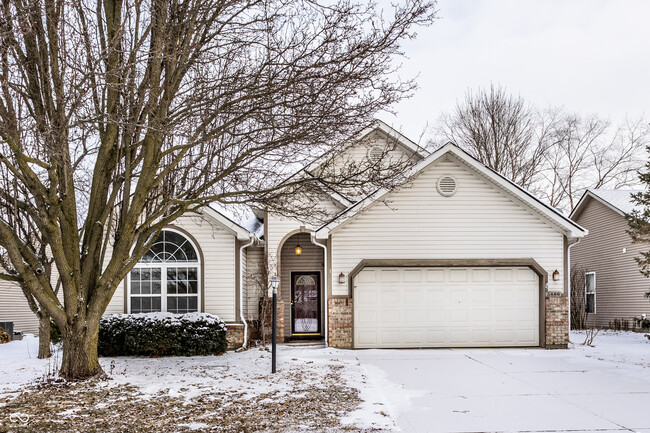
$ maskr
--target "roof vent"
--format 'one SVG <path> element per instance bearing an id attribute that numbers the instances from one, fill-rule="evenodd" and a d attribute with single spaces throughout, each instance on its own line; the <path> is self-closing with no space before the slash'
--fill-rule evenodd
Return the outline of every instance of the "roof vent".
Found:
<path id="1" fill-rule="evenodd" d="M 375 146 L 370 149 L 369 154 L 369 158 L 372 162 L 376 162 L 380 160 L 382 158 L 383 152 L 384 152 L 382 148 L 378 146 Z"/>
<path id="2" fill-rule="evenodd" d="M 447 197 L 452 195 L 456 192 L 457 188 L 457 182 L 453 177 L 449 176 L 442 176 L 438 181 L 437 186 L 438 192 L 442 195 Z"/>

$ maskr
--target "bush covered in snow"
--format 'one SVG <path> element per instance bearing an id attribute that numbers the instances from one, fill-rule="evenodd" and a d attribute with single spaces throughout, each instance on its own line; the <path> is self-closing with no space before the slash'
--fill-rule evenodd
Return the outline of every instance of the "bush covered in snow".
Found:
<path id="1" fill-rule="evenodd" d="M 170 313 L 142 313 L 138 314 L 120 314 L 105 317 L 101 319 L 99 332 L 98 351 L 101 356 L 178 356 L 217 355 L 226 351 L 227 345 L 225 323 L 217 316 L 205 313 L 174 314 Z"/>

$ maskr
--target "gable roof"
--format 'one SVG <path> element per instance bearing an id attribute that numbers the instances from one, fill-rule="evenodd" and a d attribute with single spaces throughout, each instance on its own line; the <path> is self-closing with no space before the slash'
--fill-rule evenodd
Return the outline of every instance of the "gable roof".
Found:
<path id="1" fill-rule="evenodd" d="M 202 207 L 199 212 L 204 214 L 210 217 L 234 235 L 240 240 L 249 240 L 256 235 L 240 224 L 234 221 L 219 210 L 214 209 L 213 205 Z"/>
<path id="2" fill-rule="evenodd" d="M 431 154 L 426 149 L 420 146 L 381 120 L 376 119 L 355 136 L 347 140 L 346 144 L 339 149 L 331 150 L 324 153 L 302 168 L 289 176 L 279 184 L 283 184 L 300 175 L 307 176 L 315 178 L 314 172 L 327 158 L 343 152 L 361 141 L 367 136 L 375 131 L 380 131 L 389 137 L 394 139 L 395 143 L 399 145 L 412 155 L 420 160 Z M 354 205 L 356 202 L 342 194 L 323 182 L 319 181 L 322 191 L 342 207 L 345 208 Z"/>
<path id="3" fill-rule="evenodd" d="M 355 137 L 348 140 L 347 144 L 340 149 L 335 150 L 336 153 L 343 152 L 361 141 L 367 136 L 375 131 L 379 131 L 396 141 L 394 142 L 420 159 L 427 157 L 430 153 L 425 149 L 406 137 L 398 131 L 379 119 L 377 119 L 365 128 Z M 317 158 L 303 170 L 311 172 L 318 168 L 326 158 L 332 155 L 332 152 L 326 152 Z"/>
<path id="4" fill-rule="evenodd" d="M 453 155 L 509 193 L 513 195 L 548 221 L 566 233 L 568 237 L 575 238 L 585 237 L 588 231 L 562 214 L 556 209 L 544 203 L 522 188 L 500 174 L 484 165 L 472 156 L 453 143 L 447 143 L 416 164 L 407 171 L 405 178 L 409 179 L 425 169 L 438 160 L 449 154 Z M 346 209 L 329 222 L 316 230 L 316 235 L 321 238 L 326 237 L 328 233 L 341 227 L 373 203 L 383 198 L 392 191 L 382 187 Z"/>
<path id="5" fill-rule="evenodd" d="M 590 188 L 587 189 L 570 215 L 570 219 L 576 219 L 582 212 L 590 199 L 594 199 L 600 202 L 622 216 L 628 214 L 634 210 L 635 206 L 634 202 L 632 200 L 632 194 L 642 192 L 641 190 L 627 189 L 596 189 Z"/>

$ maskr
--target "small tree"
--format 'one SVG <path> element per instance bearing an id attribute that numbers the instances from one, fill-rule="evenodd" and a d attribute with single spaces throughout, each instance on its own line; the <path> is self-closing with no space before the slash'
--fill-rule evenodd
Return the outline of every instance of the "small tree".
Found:
<path id="1" fill-rule="evenodd" d="M 635 208 L 631 213 L 626 215 L 629 227 L 628 233 L 631 237 L 634 243 L 650 245 L 650 158 L 646 163 L 644 171 L 639 172 L 639 178 L 642 184 L 646 187 L 645 191 L 638 192 L 632 195 L 632 199 L 635 204 Z M 650 278 L 650 251 L 640 252 L 640 257 L 634 258 L 640 267 L 640 271 L 646 278 Z M 650 300 L 650 290 L 643 295 Z M 650 152 L 650 146 L 649 144 L 646 151 Z"/>
<path id="2" fill-rule="evenodd" d="M 585 329 L 586 327 L 587 318 L 585 300 L 585 269 L 577 265 L 573 265 L 571 268 L 570 283 L 571 287 L 570 300 L 570 328 L 578 330 Z"/>

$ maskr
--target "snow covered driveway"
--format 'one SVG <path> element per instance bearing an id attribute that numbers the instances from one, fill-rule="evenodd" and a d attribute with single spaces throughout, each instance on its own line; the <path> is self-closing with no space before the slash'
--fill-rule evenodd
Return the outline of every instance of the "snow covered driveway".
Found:
<path id="1" fill-rule="evenodd" d="M 355 356 L 366 369 L 371 382 L 392 383 L 391 390 L 381 395 L 396 423 L 404 432 L 475 432 L 510 431 L 546 432 L 554 431 L 591 432 L 629 431 L 650 432 L 650 342 L 641 334 L 608 332 L 597 336 L 593 347 L 583 346 L 584 333 L 572 332 L 573 348 L 568 350 L 517 349 L 381 350 L 355 351 Z"/>

